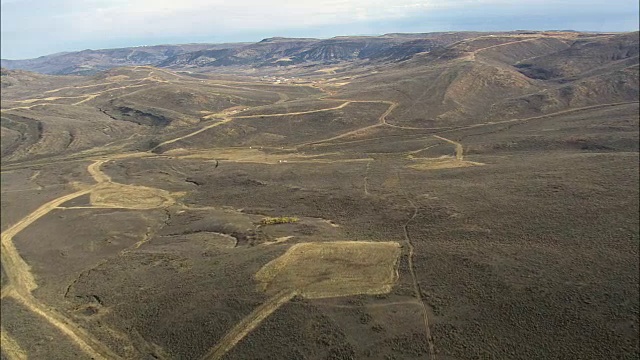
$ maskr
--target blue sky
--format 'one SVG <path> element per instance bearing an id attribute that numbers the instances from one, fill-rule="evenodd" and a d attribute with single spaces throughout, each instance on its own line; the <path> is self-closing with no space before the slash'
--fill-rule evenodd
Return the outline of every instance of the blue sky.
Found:
<path id="1" fill-rule="evenodd" d="M 542 0 L 509 1 L 505 0 L 294 0 L 81 0 L 1 0 L 1 57 L 7 59 L 30 58 L 65 51 L 174 43 L 258 41 L 262 38 L 276 36 L 301 37 L 330 37 L 340 35 L 371 35 L 395 32 L 419 32 L 473 30 L 484 30 L 488 31 L 526 29 L 536 30 L 555 29 L 567 29 L 591 31 L 638 31 L 639 11 L 638 0 L 583 1 L 573 0 L 550 1 Z"/>

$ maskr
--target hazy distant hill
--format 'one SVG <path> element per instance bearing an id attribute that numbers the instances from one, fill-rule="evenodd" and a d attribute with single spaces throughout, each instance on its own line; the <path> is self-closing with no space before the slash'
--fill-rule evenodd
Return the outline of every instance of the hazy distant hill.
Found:
<path id="1" fill-rule="evenodd" d="M 233 66 L 247 66 L 256 67 L 294 65 L 304 63 L 314 63 L 327 64 L 345 61 L 362 60 L 404 60 L 418 53 L 449 45 L 455 42 L 482 34 L 475 32 L 456 32 L 450 33 L 405 34 L 389 34 L 381 36 L 342 36 L 329 39 L 289 38 L 273 37 L 254 43 L 163 45 L 114 49 L 92 50 L 54 54 L 26 60 L 2 60 L 2 67 L 9 69 L 20 69 L 49 74 L 63 75 L 68 74 L 90 74 L 115 67 L 124 66 L 149 65 L 174 68 Z"/>
<path id="2" fill-rule="evenodd" d="M 223 48 L 230 49 L 244 45 L 239 43 L 237 44 L 195 44 L 173 45 L 144 46 L 114 49 L 93 50 L 89 49 L 83 51 L 58 53 L 25 60 L 11 60 L 1 59 L 2 68 L 27 70 L 41 73 L 62 75 L 67 74 L 91 74 L 114 67 L 157 64 L 172 56 L 204 49 L 216 49 Z"/>

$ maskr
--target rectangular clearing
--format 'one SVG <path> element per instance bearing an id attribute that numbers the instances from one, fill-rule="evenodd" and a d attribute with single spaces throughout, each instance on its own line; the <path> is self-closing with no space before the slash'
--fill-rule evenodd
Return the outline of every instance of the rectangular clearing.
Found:
<path id="1" fill-rule="evenodd" d="M 400 244 L 396 242 L 376 242 L 343 241 L 337 242 L 302 243 L 293 245 L 283 255 L 268 263 L 256 273 L 255 278 L 259 281 L 261 290 L 273 294 L 283 291 L 291 291 L 308 298 L 320 298 L 346 296 L 362 294 L 382 294 L 390 291 L 398 276 L 396 267 L 400 251 Z"/>

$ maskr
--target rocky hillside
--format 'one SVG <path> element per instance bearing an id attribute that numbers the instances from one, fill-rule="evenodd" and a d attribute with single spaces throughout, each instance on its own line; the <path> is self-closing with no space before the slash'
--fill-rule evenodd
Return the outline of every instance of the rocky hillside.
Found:
<path id="1" fill-rule="evenodd" d="M 115 67 L 127 66 L 150 65 L 175 69 L 204 67 L 239 66 L 261 67 L 306 64 L 328 64 L 353 60 L 394 61 L 408 59 L 417 53 L 431 51 L 471 37 L 479 36 L 474 32 L 457 32 L 453 33 L 393 34 L 372 37 L 358 36 L 344 36 L 327 39 L 291 38 L 268 38 L 256 43 L 166 45 L 97 50 L 85 50 L 77 52 L 61 53 L 25 60 L 2 60 L 2 67 L 9 69 L 19 69 L 54 75 L 77 74 L 82 75 L 91 74 Z"/>
<path id="2" fill-rule="evenodd" d="M 184 45 L 165 45 L 132 47 L 126 48 L 94 50 L 88 49 L 83 51 L 59 53 L 26 60 L 1 60 L 1 67 L 8 69 L 18 69 L 54 75 L 64 75 L 68 74 L 87 75 L 110 69 L 115 67 L 157 64 L 170 57 L 204 49 L 217 49 L 222 48 L 231 49 L 244 44 L 186 44 Z"/>

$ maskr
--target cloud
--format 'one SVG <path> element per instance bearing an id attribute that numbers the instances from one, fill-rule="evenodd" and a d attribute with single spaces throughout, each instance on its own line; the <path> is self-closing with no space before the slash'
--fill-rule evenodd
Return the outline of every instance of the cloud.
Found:
<path id="1" fill-rule="evenodd" d="M 67 0 L 53 2 L 46 0 L 2 0 L 4 6 L 3 13 L 17 12 L 18 16 L 6 15 L 15 19 L 26 17 L 41 20 L 36 22 L 40 28 L 48 27 L 51 31 L 60 32 L 65 30 L 78 37 L 94 34 L 113 36 L 135 35 L 139 32 L 153 33 L 162 32 L 171 32 L 179 34 L 193 34 L 213 30 L 228 32 L 267 29 L 297 28 L 308 26 L 343 24 L 355 21 L 371 21 L 399 19 L 434 9 L 451 8 L 461 8 L 469 5 L 490 4 L 505 4 L 510 2 L 503 0 L 467 0 L 459 1 L 425 0 L 279 0 L 264 1 L 254 0 Z M 28 27 L 35 23 L 22 18 L 18 27 Z"/>
<path id="2" fill-rule="evenodd" d="M 309 26 L 329 25 L 354 21 L 373 21 L 383 19 L 401 18 L 414 13 L 416 8 L 427 9 L 431 2 L 411 0 L 395 0 L 391 6 L 387 0 L 344 0 L 296 1 L 284 0 L 266 1 L 249 1 L 245 0 L 227 1 L 179 0 L 181 1 L 155 0 L 111 1 L 94 0 L 89 2 L 75 1 L 72 11 L 57 17 L 56 26 L 66 27 L 79 34 L 108 32 L 112 35 L 120 34 L 125 35 L 132 32 L 169 32 L 181 34 L 191 34 L 214 30 L 226 32 L 290 28 Z"/>

